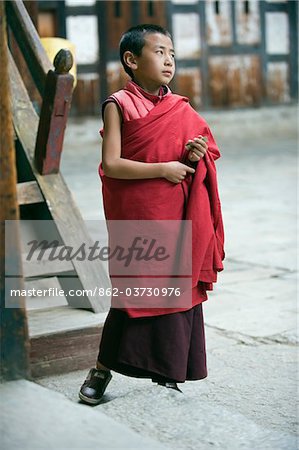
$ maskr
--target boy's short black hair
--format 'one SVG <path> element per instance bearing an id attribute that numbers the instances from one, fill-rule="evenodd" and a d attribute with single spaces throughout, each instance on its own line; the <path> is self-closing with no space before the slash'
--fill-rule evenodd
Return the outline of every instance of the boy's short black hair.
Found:
<path id="1" fill-rule="evenodd" d="M 133 74 L 131 70 L 125 63 L 123 56 L 126 51 L 131 51 L 135 56 L 140 56 L 143 48 L 145 44 L 145 40 L 144 38 L 146 34 L 153 34 L 157 33 L 162 34 L 171 38 L 171 34 L 164 28 L 160 26 L 152 24 L 143 24 L 136 26 L 132 27 L 122 35 L 119 46 L 120 54 L 120 59 L 126 73 L 133 79 Z"/>

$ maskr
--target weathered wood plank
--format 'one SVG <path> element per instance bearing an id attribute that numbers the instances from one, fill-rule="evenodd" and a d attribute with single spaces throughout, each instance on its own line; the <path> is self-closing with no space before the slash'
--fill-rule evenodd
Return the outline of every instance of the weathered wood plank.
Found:
<path id="1" fill-rule="evenodd" d="M 74 370 L 85 369 L 95 365 L 97 356 L 106 314 L 95 314 L 86 311 L 73 309 L 68 306 L 64 307 L 28 312 L 31 341 L 30 361 L 32 376 L 37 377 L 69 372 Z"/>
<path id="2" fill-rule="evenodd" d="M 73 308 L 67 305 L 53 308 L 47 308 L 36 310 L 32 310 L 28 312 L 28 322 L 30 338 L 35 338 L 47 335 L 70 331 L 98 326 L 104 323 L 108 313 L 97 313 L 95 314 L 89 311 Z"/>
<path id="3" fill-rule="evenodd" d="M 97 356 L 106 314 L 94 314 L 88 311 L 73 309 L 66 305 L 65 307 L 51 308 L 33 311 L 28 311 L 30 335 L 31 337 L 30 362 L 31 372 L 33 377 L 40 377 L 69 372 L 74 370 L 85 369 L 95 365 Z"/>
<path id="4" fill-rule="evenodd" d="M 50 254 L 53 249 L 52 248 L 44 251 L 42 259 L 38 260 L 39 251 L 35 252 L 32 256 L 30 254 L 30 260 L 27 259 L 28 255 L 27 253 L 22 255 L 23 273 L 26 278 L 33 277 L 54 275 L 55 274 L 60 274 L 64 272 L 69 272 L 74 270 L 74 267 L 71 261 L 63 260 L 53 260 L 49 259 Z M 58 252 L 61 247 L 56 247 Z"/>
<path id="5" fill-rule="evenodd" d="M 30 366 L 32 377 L 35 378 L 46 376 L 57 375 L 73 371 L 87 369 L 95 366 L 102 329 L 97 329 L 94 333 L 91 329 L 84 340 L 81 333 L 81 339 L 76 343 L 76 351 L 74 354 L 63 357 L 56 356 L 49 360 L 42 349 L 49 348 L 49 349 L 54 345 L 61 348 L 66 346 L 73 339 L 67 334 L 61 334 L 61 339 L 54 344 L 51 339 L 47 339 L 41 338 L 39 342 L 40 346 L 40 351 L 35 349 L 35 339 L 31 341 L 32 347 L 32 351 L 35 351 L 35 357 L 30 361 Z M 77 346 L 81 344 L 85 346 L 83 349 Z"/>
<path id="6" fill-rule="evenodd" d="M 25 288 L 28 289 L 33 289 L 31 288 L 40 289 L 55 288 L 60 289 L 60 285 L 57 277 L 48 277 L 46 278 L 42 278 L 30 280 L 25 280 Z"/>
<path id="7" fill-rule="evenodd" d="M 14 35 L 26 61 L 29 69 L 37 87 L 41 95 L 43 95 L 46 74 L 53 69 L 53 67 L 42 45 L 37 32 L 23 3 L 23 2 L 16 0 L 11 0 L 6 2 L 6 8 L 9 26 L 12 30 Z"/>
<path id="8" fill-rule="evenodd" d="M 8 380 L 29 377 L 29 342 L 27 321 L 23 297 L 14 298 L 15 308 L 6 307 L 6 295 L 9 301 L 9 291 L 6 287 L 6 257 L 8 257 L 10 266 L 20 266 L 20 244 L 18 224 L 18 208 L 16 190 L 17 179 L 16 174 L 15 151 L 14 147 L 11 104 L 11 95 L 9 83 L 6 20 L 4 2 L 0 2 L 0 122 L 1 126 L 0 133 L 0 218 L 0 298 L 1 320 L 0 326 L 1 342 L 1 355 L 0 359 L 1 378 Z M 9 254 L 5 256 L 5 220 L 11 220 L 16 226 L 11 229 L 10 239 L 8 243 Z M 14 289 L 23 289 L 23 281 L 21 277 L 12 281 Z"/>
<path id="9" fill-rule="evenodd" d="M 47 202 L 50 211 L 64 244 L 77 249 L 85 242 L 86 247 L 92 246 L 93 242 L 89 236 L 86 226 L 69 190 L 60 173 L 43 176 L 38 173 L 33 163 L 35 143 L 38 124 L 38 117 L 30 101 L 17 69 L 12 59 L 10 59 L 11 84 L 13 93 L 12 100 L 12 105 L 15 129 L 18 137 L 23 147 L 32 168 L 34 175 L 43 195 Z M 111 284 L 104 265 L 100 260 L 91 261 L 87 260 L 81 261 L 74 259 L 73 264 L 83 288 L 93 292 L 96 287 L 107 287 Z M 86 297 L 84 307 L 91 307 L 95 312 L 106 311 L 110 305 L 110 298 L 96 295 Z M 82 296 L 81 303 L 83 305 L 84 298 Z M 73 301 L 70 297 L 68 301 Z"/>
<path id="10" fill-rule="evenodd" d="M 18 183 L 17 186 L 17 194 L 18 204 L 21 205 L 29 204 L 38 203 L 45 201 L 43 196 L 36 181 L 30 181 L 28 182 Z"/>
<path id="11" fill-rule="evenodd" d="M 67 306 L 67 301 L 64 295 L 62 295 L 61 286 L 57 277 L 49 277 L 45 278 L 29 280 L 25 280 L 25 288 L 27 292 L 35 292 L 32 290 L 41 290 L 42 292 L 46 292 L 46 295 L 40 296 L 36 295 L 32 295 L 26 298 L 26 310 L 28 311 L 41 309 L 46 308 L 53 308 L 61 306 Z"/>
<path id="12" fill-rule="evenodd" d="M 94 350 L 89 339 L 91 334 L 96 342 L 97 348 L 98 349 L 102 327 L 100 326 L 68 331 L 63 331 L 59 333 L 51 334 L 31 339 L 31 350 L 30 355 L 31 359 L 31 363 L 34 363 L 42 361 L 49 361 L 57 359 L 72 357 L 79 355 L 83 356 L 92 350 Z"/>

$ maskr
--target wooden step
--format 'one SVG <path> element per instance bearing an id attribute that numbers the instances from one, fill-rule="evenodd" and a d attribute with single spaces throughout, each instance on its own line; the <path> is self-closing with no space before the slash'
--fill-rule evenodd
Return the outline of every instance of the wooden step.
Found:
<path id="1" fill-rule="evenodd" d="M 48 276 L 57 274 L 61 274 L 65 272 L 69 272 L 74 271 L 74 267 L 71 261 L 55 259 L 56 260 L 51 260 L 50 255 L 53 250 L 51 247 L 50 249 L 44 250 L 42 257 L 39 261 L 39 251 L 36 251 L 31 257 L 30 255 L 30 260 L 27 260 L 29 254 L 22 254 L 22 259 L 23 273 L 25 278 L 44 276 Z M 60 247 L 57 247 L 57 253 L 59 253 Z"/>
<path id="2" fill-rule="evenodd" d="M 64 373 L 76 370 L 87 369 L 94 366 L 97 357 L 103 326 L 108 313 L 95 313 L 85 310 L 75 309 L 68 305 L 51 308 L 46 308 L 28 311 L 28 319 L 30 342 L 30 361 L 31 373 L 33 377 L 38 377 Z"/>
<path id="3" fill-rule="evenodd" d="M 50 296 L 44 295 L 40 296 L 34 294 L 26 298 L 26 311 L 39 310 L 43 308 L 51 308 L 59 306 L 64 306 L 68 305 L 67 300 L 64 295 L 55 296 L 55 295 Z M 25 280 L 24 282 L 26 291 L 28 293 L 33 291 L 33 289 L 37 290 L 41 290 L 44 292 L 48 292 L 51 287 L 54 292 L 58 292 L 61 290 L 61 286 L 57 277 L 48 277 L 46 278 Z"/>
<path id="4" fill-rule="evenodd" d="M 18 204 L 21 205 L 31 204 L 38 203 L 46 201 L 45 200 L 38 185 L 36 181 L 31 181 L 27 182 L 19 183 L 17 185 L 17 196 Z"/>

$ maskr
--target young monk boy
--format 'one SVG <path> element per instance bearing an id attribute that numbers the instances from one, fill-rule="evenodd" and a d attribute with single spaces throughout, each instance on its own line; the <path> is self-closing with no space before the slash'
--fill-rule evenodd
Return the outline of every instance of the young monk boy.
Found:
<path id="1" fill-rule="evenodd" d="M 99 404 L 105 390 L 112 377 L 111 370 L 130 376 L 149 378 L 165 387 L 180 390 L 176 384 L 190 380 L 198 380 L 207 377 L 205 337 L 202 304 L 207 298 L 206 290 L 211 290 L 217 279 L 217 272 L 222 270 L 224 236 L 214 160 L 221 156 L 207 124 L 191 107 L 187 98 L 172 93 L 168 86 L 175 73 L 175 56 L 172 40 L 168 31 L 156 25 L 142 25 L 129 29 L 122 37 L 120 43 L 120 57 L 123 67 L 131 79 L 124 88 L 110 96 L 103 104 L 103 115 L 104 127 L 101 165 L 99 171 L 102 181 L 105 214 L 107 221 L 122 220 L 192 220 L 192 297 L 190 307 L 182 307 L 133 308 L 111 308 L 104 325 L 96 367 L 91 369 L 79 392 L 80 399 L 89 404 Z"/>

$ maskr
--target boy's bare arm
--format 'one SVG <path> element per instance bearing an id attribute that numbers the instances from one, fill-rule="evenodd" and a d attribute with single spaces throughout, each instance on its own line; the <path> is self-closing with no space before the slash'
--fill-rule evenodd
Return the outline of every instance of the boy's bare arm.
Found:
<path id="1" fill-rule="evenodd" d="M 185 177 L 187 172 L 194 173 L 194 169 L 177 161 L 173 161 L 164 163 L 147 163 L 129 160 L 121 157 L 121 123 L 122 119 L 120 111 L 115 103 L 111 102 L 105 107 L 104 114 L 104 119 L 105 129 L 102 148 L 102 163 L 104 174 L 109 177 L 124 179 L 137 179 L 160 178 L 165 178 L 172 182 L 177 183 L 181 182 Z"/>

